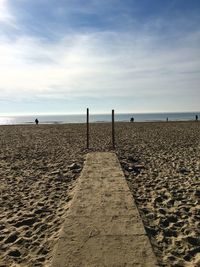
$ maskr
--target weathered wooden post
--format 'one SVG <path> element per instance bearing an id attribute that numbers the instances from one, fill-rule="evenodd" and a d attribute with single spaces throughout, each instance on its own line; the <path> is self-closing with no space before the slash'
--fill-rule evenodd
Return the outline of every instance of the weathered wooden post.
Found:
<path id="1" fill-rule="evenodd" d="M 114 110 L 112 110 L 112 144 L 114 150 L 115 148 L 115 133 L 114 120 Z"/>
<path id="2" fill-rule="evenodd" d="M 87 108 L 87 149 L 89 149 L 89 108 Z"/>

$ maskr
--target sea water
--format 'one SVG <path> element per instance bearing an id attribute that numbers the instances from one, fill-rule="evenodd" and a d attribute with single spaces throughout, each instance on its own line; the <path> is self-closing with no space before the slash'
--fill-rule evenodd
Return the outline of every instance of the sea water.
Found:
<path id="1" fill-rule="evenodd" d="M 34 124 L 37 117 L 39 122 L 43 124 L 53 124 L 76 123 L 86 123 L 86 114 L 74 115 L 37 115 L 33 116 L 6 116 L 0 116 L 0 125 L 4 125 L 27 124 Z M 130 118 L 133 117 L 135 122 L 153 122 L 164 121 L 168 118 L 169 121 L 186 121 L 195 120 L 196 114 L 200 120 L 200 112 L 186 112 L 184 113 L 139 113 L 115 114 L 115 121 L 127 122 L 130 121 Z M 111 122 L 111 114 L 90 114 L 90 122 L 98 122 L 96 123 L 105 122 Z"/>

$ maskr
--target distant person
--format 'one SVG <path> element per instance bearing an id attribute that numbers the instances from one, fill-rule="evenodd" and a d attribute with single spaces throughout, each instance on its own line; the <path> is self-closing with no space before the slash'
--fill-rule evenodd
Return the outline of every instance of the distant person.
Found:
<path id="1" fill-rule="evenodd" d="M 36 117 L 35 122 L 37 126 L 39 123 L 39 121 Z"/>
<path id="2" fill-rule="evenodd" d="M 198 121 L 198 115 L 196 115 L 195 118 L 196 121 Z"/>
<path id="3" fill-rule="evenodd" d="M 166 119 L 167 123 L 168 121 L 168 116 Z"/>
<path id="4" fill-rule="evenodd" d="M 130 122 L 134 122 L 134 118 L 132 117 L 131 116 Z"/>

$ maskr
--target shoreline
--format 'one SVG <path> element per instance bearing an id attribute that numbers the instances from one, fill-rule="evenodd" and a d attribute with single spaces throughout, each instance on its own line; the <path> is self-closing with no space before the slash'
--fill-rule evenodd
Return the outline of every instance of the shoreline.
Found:
<path id="1" fill-rule="evenodd" d="M 63 114 L 57 115 L 59 114 L 42 115 L 36 113 L 32 115 L 10 116 L 0 116 L 0 125 L 33 124 L 34 124 L 36 117 L 40 123 L 44 124 L 55 124 L 86 123 L 86 113 L 78 114 Z M 193 121 L 200 118 L 200 112 L 182 112 L 148 113 L 118 113 L 116 109 L 115 116 L 115 122 L 130 122 L 131 117 L 135 122 L 164 122 L 168 120 L 171 121 Z M 106 123 L 111 121 L 111 113 L 95 114 L 90 110 L 89 114 L 89 118 L 90 122 L 95 123 Z"/>
<path id="2" fill-rule="evenodd" d="M 169 121 L 163 120 L 155 120 L 137 121 L 131 122 L 127 120 L 121 121 L 116 121 L 115 119 L 115 123 L 126 123 L 135 124 L 152 123 L 191 123 L 195 122 L 196 123 L 200 122 L 200 120 L 196 121 L 197 120 L 167 120 Z M 37 125 L 39 126 L 40 125 L 46 126 L 45 125 L 49 126 L 58 125 L 77 125 L 81 124 L 82 125 L 86 124 L 86 120 L 85 122 L 41 122 Z M 0 124 L 0 128 L 2 126 L 31 126 L 35 125 L 35 122 L 28 122 L 24 123 L 8 124 Z M 108 124 L 112 122 L 110 121 L 93 121 L 89 123 L 92 124 Z"/>

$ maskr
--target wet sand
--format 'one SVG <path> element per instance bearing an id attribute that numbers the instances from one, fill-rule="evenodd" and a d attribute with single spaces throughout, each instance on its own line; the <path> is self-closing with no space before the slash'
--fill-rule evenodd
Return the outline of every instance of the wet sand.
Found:
<path id="1" fill-rule="evenodd" d="M 69 125 L 0 126 L 0 141 L 1 145 L 0 156 L 0 266 L 49 266 L 51 262 L 52 251 L 58 237 L 59 231 L 64 220 L 64 214 L 70 205 L 70 201 L 73 196 L 73 189 L 82 168 L 86 152 L 85 125 L 81 124 Z M 116 151 L 122 165 L 127 181 L 135 200 L 158 259 L 160 266 L 200 266 L 200 122 L 181 122 L 177 123 L 169 122 L 167 123 L 116 123 Z M 91 150 L 97 151 L 107 151 L 111 149 L 111 124 L 91 124 Z"/>

